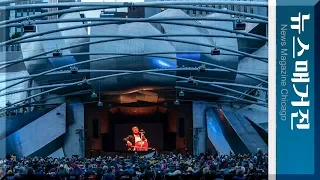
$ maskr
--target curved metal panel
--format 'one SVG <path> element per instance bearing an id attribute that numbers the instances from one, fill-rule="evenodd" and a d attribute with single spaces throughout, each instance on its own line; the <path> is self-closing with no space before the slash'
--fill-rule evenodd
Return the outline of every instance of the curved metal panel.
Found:
<path id="1" fill-rule="evenodd" d="M 226 55 L 213 56 L 209 55 L 203 55 L 202 59 L 207 62 L 214 62 L 214 64 L 216 64 L 234 69 L 237 69 L 239 58 L 238 56 Z M 213 44 L 219 47 L 224 47 L 233 50 L 238 51 L 238 39 L 234 38 L 227 38 L 214 37 L 210 38 L 213 42 Z M 223 28 L 231 30 L 233 29 L 233 22 L 229 21 L 201 21 L 199 22 L 203 25 L 216 27 Z M 230 72 L 221 72 L 214 75 L 217 77 L 223 77 L 222 80 L 230 82 L 234 82 L 236 75 L 236 73 Z M 217 30 L 211 29 L 207 29 L 208 33 L 214 35 L 237 35 L 228 32 Z M 232 17 L 228 14 L 215 13 L 210 15 L 206 16 L 208 17 L 217 18 L 230 18 Z M 231 54 L 235 54 L 236 53 L 228 52 L 230 51 L 221 50 L 221 53 Z"/>
<path id="2" fill-rule="evenodd" d="M 1 140 L 0 139 L 0 144 L 5 144 L 4 148 L 0 148 L 0 150 L 12 153 L 12 154 L 16 154 L 17 157 L 26 157 L 34 153 L 65 133 L 66 127 L 66 104 L 62 104 L 62 105 L 53 110 L 41 117 L 25 126 L 12 134 Z M 59 111 L 61 115 L 56 115 L 57 111 Z M 45 130 L 45 133 L 42 131 Z"/>
<path id="3" fill-rule="evenodd" d="M 145 39 L 131 39 L 125 40 L 90 45 L 90 52 L 130 53 L 151 53 L 175 51 L 174 47 L 169 42 Z M 141 56 L 136 56 L 117 58 L 99 61 L 90 63 L 90 68 L 93 69 L 133 70 L 141 70 L 161 68 L 176 68 L 176 60 L 161 58 Z M 122 76 L 106 79 L 92 83 L 92 85 L 95 89 L 99 89 L 99 82 L 101 90 L 122 90 L 134 88 L 154 86 L 159 86 L 157 87 L 174 85 L 175 81 L 175 78 L 162 77 L 146 74 L 133 74 L 129 76 Z M 115 25 L 110 25 L 95 27 L 91 28 L 91 34 L 98 35 L 108 34 L 129 35 L 156 35 L 161 33 L 149 23 L 127 23 L 129 24 Z M 91 78 L 103 75 L 107 75 L 107 73 L 91 73 Z M 104 55 L 93 55 L 89 57 L 93 59 L 105 57 L 109 57 Z M 160 56 L 171 57 L 176 57 L 176 54 L 168 54 Z M 92 41 L 96 41 L 100 39 L 95 39 Z M 170 73 L 175 75 L 175 72 Z"/>
<path id="4" fill-rule="evenodd" d="M 78 28 L 76 29 L 69 30 L 63 31 L 61 32 L 62 36 L 79 35 L 88 35 L 88 31 L 87 28 Z M 88 42 L 91 40 L 88 38 L 77 38 L 79 39 L 73 38 L 75 39 L 65 39 L 66 46 L 70 46 L 76 44 Z M 69 49 L 72 53 L 89 52 L 89 46 L 87 45 L 86 46 L 82 46 Z M 65 14 L 60 17 L 60 19 L 73 19 L 75 18 L 80 19 L 81 17 L 79 12 L 74 12 L 76 13 L 71 13 Z M 64 28 L 79 25 L 84 24 L 81 22 L 71 22 L 67 23 L 59 23 L 57 24 L 59 28 Z M 81 61 L 86 60 L 90 57 L 87 55 L 85 56 L 77 57 L 77 61 Z"/>
<path id="5" fill-rule="evenodd" d="M 72 56 L 56 57 L 52 57 L 52 53 L 47 54 L 47 58 L 40 59 L 29 61 L 24 62 L 27 70 L 29 74 L 37 74 L 48 70 L 77 62 L 77 60 Z M 44 52 L 56 50 L 58 48 L 62 48 L 67 46 L 65 41 L 62 39 L 56 39 L 58 40 L 42 41 L 27 43 L 21 43 L 21 47 L 23 55 L 23 58 L 27 58 Z M 61 75 L 43 76 L 35 78 L 35 82 L 39 85 L 54 84 L 52 83 L 66 81 L 71 81 L 75 79 L 82 79 L 86 74 L 73 75 L 70 79 L 70 75 L 63 74 Z M 48 24 L 42 25 L 37 26 L 38 32 L 45 32 L 50 30 L 59 28 L 57 24 Z M 61 37 L 63 32 L 57 32 L 44 35 L 42 37 Z M 71 50 L 67 49 L 66 50 L 62 50 L 62 54 L 65 55 L 71 54 Z M 87 65 L 83 66 L 78 67 L 80 68 L 90 67 Z M 69 70 L 69 68 L 65 68 L 65 70 Z"/>
<path id="6" fill-rule="evenodd" d="M 221 111 L 234 130 L 249 150 L 252 153 L 256 153 L 258 148 L 260 148 L 263 152 L 267 152 L 268 148 L 266 144 L 265 144 L 263 140 L 244 116 L 238 113 L 237 113 L 233 110 L 225 110 Z"/>
<path id="7" fill-rule="evenodd" d="M 268 74 L 268 63 L 257 60 L 250 57 L 246 57 L 240 61 L 238 67 L 238 71 L 248 72 L 252 73 L 256 73 L 266 75 Z M 257 85 L 261 82 L 258 81 L 239 74 L 237 74 L 235 82 L 241 84 L 253 85 Z M 259 56 L 268 57 L 268 46 L 267 44 L 265 45 L 253 53 L 251 54 Z M 260 77 L 261 79 L 266 80 L 267 80 L 268 77 Z"/>
<path id="8" fill-rule="evenodd" d="M 223 133 L 223 131 L 221 127 L 219 122 L 220 120 L 213 108 L 209 108 L 206 112 L 207 125 L 207 129 L 208 137 L 211 142 L 217 151 L 222 154 L 228 154 L 231 152 L 233 152 L 228 142 Z"/>
<path id="9" fill-rule="evenodd" d="M 224 66 L 235 69 L 237 68 L 238 58 L 237 56 L 233 56 L 221 55 L 213 56 L 210 54 L 189 54 L 185 57 L 195 60 L 198 60 Z M 205 34 L 222 35 L 229 34 L 231 33 L 189 26 L 184 26 L 169 24 L 161 24 L 164 30 L 164 33 L 171 34 Z M 170 39 L 180 40 L 192 42 L 201 43 L 207 44 L 213 46 L 215 45 L 220 46 L 227 46 L 231 49 L 238 50 L 237 45 L 236 39 L 232 39 L 227 41 L 225 38 L 219 38 L 197 37 L 170 37 Z M 236 74 L 231 72 L 212 72 L 208 73 L 206 72 L 199 74 L 197 73 L 196 75 L 198 79 L 203 79 L 214 78 L 211 80 L 218 81 L 234 81 Z M 177 51 L 197 51 L 206 52 L 210 53 L 213 48 L 202 46 L 184 43 L 172 42 Z M 169 9 L 151 17 L 189 17 L 184 11 L 175 9 Z M 217 22 L 207 21 L 197 21 L 191 20 L 189 21 L 183 21 L 192 25 L 201 24 L 211 26 L 216 25 Z M 184 66 L 187 67 L 197 67 L 200 65 L 197 63 L 181 61 L 178 61 L 178 67 Z M 231 22 L 223 22 L 219 22 L 219 27 L 222 26 L 227 28 L 233 27 Z M 186 72 L 178 72 L 178 75 L 183 76 L 189 76 L 190 74 Z M 231 53 L 226 51 L 221 50 L 221 53 Z M 231 45 L 234 47 L 229 47 Z M 180 55 L 176 55 L 179 57 Z"/>

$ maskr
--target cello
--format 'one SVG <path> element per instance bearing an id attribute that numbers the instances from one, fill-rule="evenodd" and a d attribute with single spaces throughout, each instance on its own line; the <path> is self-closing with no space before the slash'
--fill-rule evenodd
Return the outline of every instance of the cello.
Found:
<path id="1" fill-rule="evenodd" d="M 140 133 L 141 134 L 141 141 L 137 141 L 135 144 L 135 146 L 132 146 L 134 151 L 148 151 L 148 142 L 146 140 L 142 140 L 143 139 L 147 139 L 144 137 L 144 133 L 145 133 L 142 129 Z"/>

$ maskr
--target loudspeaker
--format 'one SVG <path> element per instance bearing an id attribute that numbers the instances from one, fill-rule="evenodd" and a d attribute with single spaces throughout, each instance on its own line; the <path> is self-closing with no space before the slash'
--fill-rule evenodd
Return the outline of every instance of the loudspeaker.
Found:
<path id="1" fill-rule="evenodd" d="M 164 150 L 169 151 L 176 149 L 176 133 L 174 132 L 167 132 L 166 134 L 165 132 L 164 143 Z"/>
<path id="2" fill-rule="evenodd" d="M 184 123 L 185 119 L 183 118 L 179 118 L 179 123 L 178 121 L 179 125 L 178 129 L 179 137 L 185 137 L 185 132 Z"/>
<path id="3" fill-rule="evenodd" d="M 98 119 L 93 119 L 92 124 L 93 139 L 94 138 L 99 138 L 100 134 L 99 121 Z"/>
<path id="4" fill-rule="evenodd" d="M 102 151 L 106 151 L 105 152 L 109 151 L 113 151 L 113 147 L 112 149 L 113 145 L 112 140 L 108 133 L 103 133 L 102 135 L 101 133 L 102 139 Z"/>

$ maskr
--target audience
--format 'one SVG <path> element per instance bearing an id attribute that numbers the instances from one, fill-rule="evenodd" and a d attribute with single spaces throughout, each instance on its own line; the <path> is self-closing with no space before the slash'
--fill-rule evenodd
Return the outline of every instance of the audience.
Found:
<path id="1" fill-rule="evenodd" d="M 138 157 L 137 154 L 125 157 L 123 156 L 110 157 L 86 158 L 75 157 L 69 158 L 54 158 L 50 157 L 44 158 L 34 157 L 18 158 L 14 156 L 7 156 L 6 159 L 0 161 L 0 178 L 4 180 L 11 180 L 28 179 L 32 180 L 43 179 L 53 180 L 57 179 L 62 180 L 149 180 L 168 180 L 172 179 L 201 180 L 226 179 L 235 180 L 258 180 L 267 179 L 268 175 L 268 156 L 259 149 L 257 154 L 253 155 L 243 154 L 235 155 L 230 153 L 229 155 L 220 155 L 202 154 L 199 156 L 195 156 L 176 154 L 157 154 L 152 157 Z"/>

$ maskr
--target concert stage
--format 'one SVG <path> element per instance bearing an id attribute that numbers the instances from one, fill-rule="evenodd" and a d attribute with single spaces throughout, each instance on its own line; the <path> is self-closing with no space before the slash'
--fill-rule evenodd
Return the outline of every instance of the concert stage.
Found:
<path id="1" fill-rule="evenodd" d="M 130 151 L 116 152 L 106 152 L 102 151 L 98 156 L 111 156 L 113 157 L 117 155 L 120 156 L 132 156 L 136 154 L 137 156 L 142 157 L 151 157 L 155 155 L 156 155 L 156 151 L 155 151 L 149 150 L 151 151 L 137 152 Z M 95 157 L 98 155 L 92 155 Z"/>
<path id="2" fill-rule="evenodd" d="M 124 139 L 125 138 L 132 134 L 132 127 L 137 126 L 145 131 L 145 136 L 147 139 L 149 146 L 161 152 L 177 152 L 183 149 L 193 150 L 192 110 L 192 106 L 182 106 L 178 107 L 172 106 L 163 107 L 158 105 L 138 106 L 115 106 L 112 108 L 97 108 L 95 104 L 87 104 L 85 107 L 85 127 L 86 131 L 85 138 L 86 156 L 93 156 L 116 155 L 131 155 L 135 152 L 127 152 L 128 148 Z M 144 155 L 151 152 L 140 152 L 138 153 Z M 94 153 L 90 153 L 92 149 Z"/>

